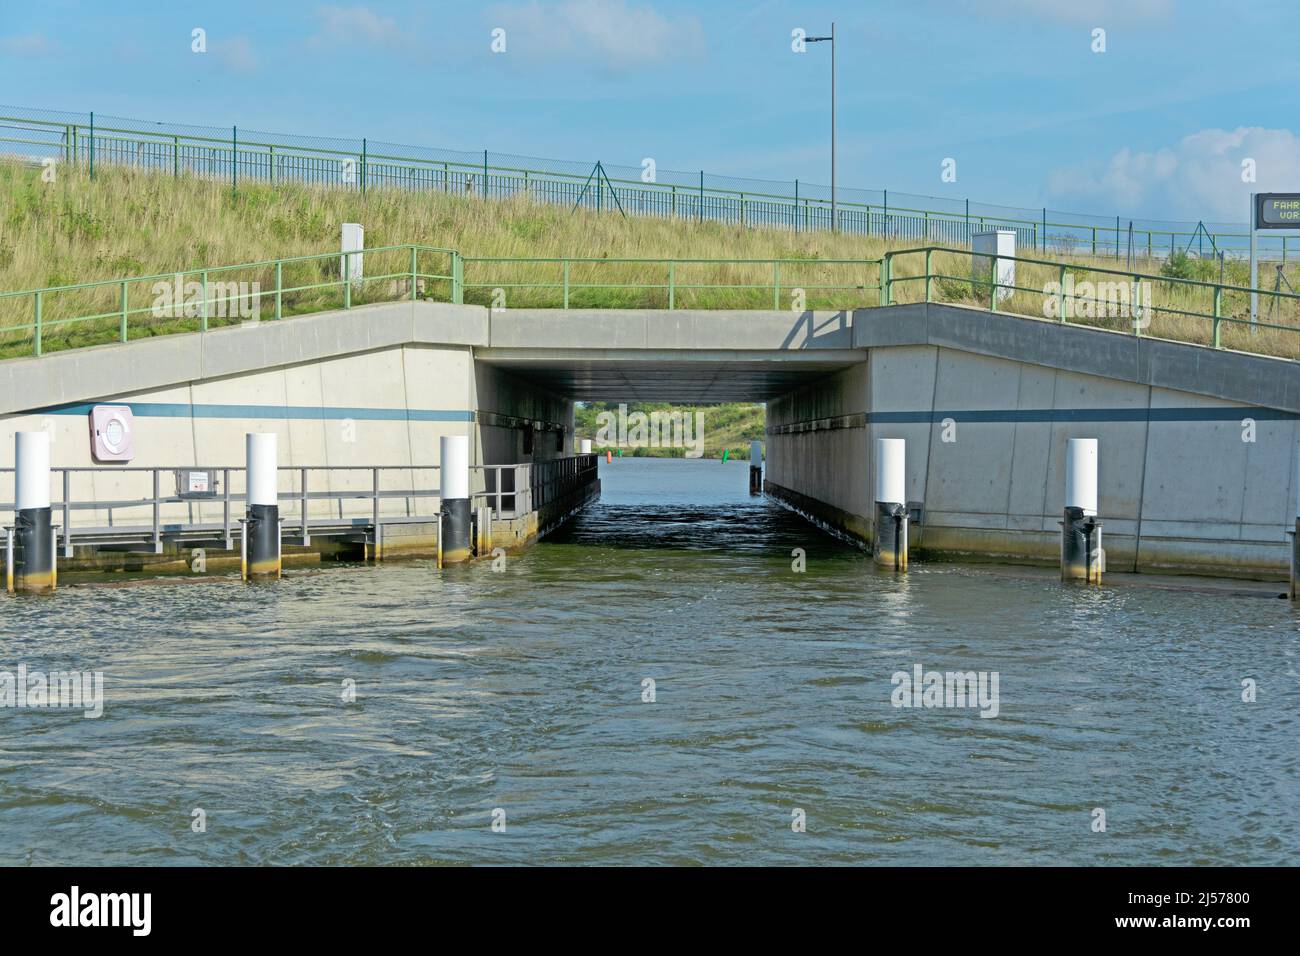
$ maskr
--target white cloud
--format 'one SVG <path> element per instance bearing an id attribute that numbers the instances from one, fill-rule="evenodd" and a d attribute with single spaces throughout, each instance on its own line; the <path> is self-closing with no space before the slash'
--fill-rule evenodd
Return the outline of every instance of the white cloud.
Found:
<path id="1" fill-rule="evenodd" d="M 1185 137 L 1173 145 L 1145 153 L 1122 148 L 1105 163 L 1053 170 L 1046 186 L 1054 204 L 1063 209 L 1082 203 L 1154 218 L 1246 222 L 1250 192 L 1300 190 L 1300 137 L 1286 129 L 1240 127 L 1234 130 L 1206 129 Z M 1242 160 L 1255 160 L 1256 183 L 1242 183 Z"/>
<path id="2" fill-rule="evenodd" d="M 336 42 L 362 42 L 372 45 L 383 45 L 398 44 L 404 39 L 394 18 L 381 16 L 365 6 L 345 7 L 330 5 L 317 8 L 314 12 L 319 22 L 319 32 L 308 40 L 313 43 Z"/>
<path id="3" fill-rule="evenodd" d="M 53 54 L 56 49 L 55 45 L 49 38 L 42 34 L 26 34 L 0 37 L 0 51 L 6 55 L 21 56 L 43 56 Z"/>
<path id="4" fill-rule="evenodd" d="M 534 1 L 524 4 L 494 6 L 489 12 L 493 27 L 500 26 L 507 31 L 508 53 L 586 61 L 620 68 L 633 67 L 700 55 L 705 47 L 703 28 L 696 17 L 687 15 L 671 19 L 660 14 L 648 6 L 631 6 L 623 0 L 564 0 L 552 3 Z"/>

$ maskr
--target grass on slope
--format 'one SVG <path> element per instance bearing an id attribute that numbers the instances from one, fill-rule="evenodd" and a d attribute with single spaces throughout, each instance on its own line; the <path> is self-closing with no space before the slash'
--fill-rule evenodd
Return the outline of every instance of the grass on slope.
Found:
<path id="1" fill-rule="evenodd" d="M 765 408 L 762 404 L 746 403 L 722 403 L 711 405 L 672 405 L 664 403 L 625 403 L 628 417 L 638 413 L 648 416 L 655 412 L 665 412 L 689 416 L 693 438 L 696 424 L 702 425 L 703 457 L 720 458 L 725 450 L 730 458 L 748 459 L 751 441 L 764 438 Z M 619 415 L 620 405 L 616 402 L 581 403 L 575 410 L 575 439 L 590 438 L 596 443 L 594 450 L 599 453 L 609 448 L 618 454 L 618 441 L 602 442 L 600 432 L 602 420 L 597 417 L 603 412 Z M 686 457 L 687 447 L 660 447 L 624 448 L 623 454 L 635 457 Z"/>
<path id="2" fill-rule="evenodd" d="M 456 249 L 468 257 L 586 257 L 597 261 L 570 266 L 570 307 L 665 308 L 668 304 L 666 265 L 616 261 L 652 257 L 794 260 L 780 264 L 780 306 L 794 309 L 794 289 L 803 289 L 806 309 L 845 309 L 879 304 L 878 266 L 852 260 L 877 259 L 885 250 L 915 247 L 919 241 L 758 228 L 710 222 L 620 217 L 514 199 L 492 200 L 433 192 L 375 188 L 367 193 L 297 184 L 246 184 L 234 196 L 226 183 L 184 175 L 180 178 L 122 167 L 100 167 L 93 182 L 81 170 L 63 169 L 54 183 L 43 182 L 38 168 L 0 161 L 0 291 L 29 289 L 337 251 L 341 222 L 364 223 L 367 247 L 413 243 Z M 123 289 L 115 284 L 94 289 L 51 293 L 42 298 L 43 344 L 46 351 L 112 341 L 119 336 Z M 677 308 L 773 308 L 771 263 L 688 263 L 675 266 Z M 489 304 L 498 293 L 507 307 L 559 307 L 564 268 L 558 263 L 471 262 L 465 263 L 466 301 Z M 1210 343 L 1211 321 L 1183 314 L 1213 312 L 1213 290 L 1157 281 L 1152 288 L 1155 311 L 1144 334 Z M 282 274 L 284 316 L 339 306 L 337 257 L 285 265 Z M 1293 357 L 1300 353 L 1300 308 L 1290 301 L 1271 321 L 1289 329 L 1253 332 L 1225 322 L 1221 341 L 1224 346 Z M 153 282 L 126 283 L 129 338 L 197 329 L 196 309 L 158 316 L 152 308 L 158 293 Z M 353 284 L 352 304 L 399 298 L 410 292 L 399 276 L 411 269 L 408 251 L 367 254 L 365 283 Z M 936 253 L 932 265 L 949 277 L 930 283 L 934 299 L 987 306 L 987 288 L 971 285 L 969 253 Z M 0 357 L 32 354 L 33 296 L 0 298 Z M 1004 310 L 1043 316 L 1043 284 L 1058 278 L 1057 266 L 1018 265 L 1016 285 L 1027 287 L 999 305 Z M 260 266 L 212 274 L 209 282 L 258 283 L 261 291 L 260 318 L 273 316 L 274 268 Z M 1114 268 L 1116 260 L 1071 258 L 1069 270 L 1077 281 L 1114 281 L 1087 268 Z M 904 280 L 924 273 L 923 255 L 895 258 L 892 276 Z M 1242 318 L 1248 295 L 1230 290 L 1221 295 L 1221 315 Z M 422 273 L 448 275 L 449 256 L 423 252 L 417 266 Z M 898 303 L 924 300 L 924 282 L 896 282 L 894 298 Z M 427 278 L 417 292 L 433 300 L 449 298 L 449 281 Z M 1128 329 L 1129 319 L 1079 316 L 1072 322 Z M 216 299 L 247 294 L 230 288 L 209 292 Z M 217 316 L 209 327 L 240 322 L 240 316 Z M 1142 262 L 1139 271 L 1158 272 L 1159 263 Z M 1234 265 L 1228 281 L 1245 281 Z"/>

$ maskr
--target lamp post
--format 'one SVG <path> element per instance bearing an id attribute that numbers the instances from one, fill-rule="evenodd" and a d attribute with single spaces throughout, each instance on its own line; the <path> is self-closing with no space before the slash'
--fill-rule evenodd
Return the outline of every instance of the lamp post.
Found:
<path id="1" fill-rule="evenodd" d="M 838 224 L 836 194 L 836 132 L 835 59 L 835 26 L 832 21 L 830 35 L 821 37 L 806 37 L 806 43 L 829 42 L 831 45 L 831 208 L 832 230 L 838 232 Z"/>

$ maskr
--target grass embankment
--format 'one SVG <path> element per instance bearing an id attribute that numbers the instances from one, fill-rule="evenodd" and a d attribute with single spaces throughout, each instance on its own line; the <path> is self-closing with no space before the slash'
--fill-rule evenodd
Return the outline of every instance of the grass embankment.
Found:
<path id="1" fill-rule="evenodd" d="M 765 408 L 762 404 L 744 403 L 724 403 L 713 405 L 672 405 L 660 403 L 624 403 L 626 413 L 629 418 L 639 413 L 647 417 L 656 411 L 688 416 L 691 439 L 703 436 L 703 458 L 721 458 L 725 450 L 729 458 L 748 459 L 751 441 L 764 438 Z M 601 426 L 610 419 L 600 419 L 600 414 L 606 412 L 618 417 L 621 405 L 616 402 L 595 402 L 581 405 L 575 410 L 575 439 L 592 438 L 597 453 L 603 453 L 606 447 L 618 455 L 617 435 L 612 432 L 602 436 Z M 685 457 L 691 448 L 666 446 L 625 448 L 622 454 L 634 457 Z"/>
<path id="2" fill-rule="evenodd" d="M 573 211 L 524 199 L 485 200 L 471 196 L 380 188 L 363 195 L 351 190 L 291 184 L 243 184 L 236 195 L 225 182 L 101 166 L 93 182 L 80 169 L 61 169 L 55 182 L 44 183 L 40 168 L 0 161 L 0 292 L 337 251 L 341 222 L 365 225 L 367 247 L 415 243 L 455 249 L 465 255 L 465 300 L 483 305 L 502 295 L 508 307 L 560 307 L 564 267 L 559 262 L 506 263 L 473 261 L 474 257 L 591 257 L 570 267 L 570 307 L 664 308 L 668 305 L 666 265 L 616 262 L 622 258 L 791 259 L 780 266 L 781 308 L 795 308 L 797 289 L 808 309 L 845 309 L 879 304 L 877 265 L 829 261 L 876 259 L 886 250 L 919 246 L 920 242 Z M 773 267 L 770 263 L 681 263 L 675 267 L 676 308 L 772 308 Z M 43 296 L 43 346 L 46 352 L 115 340 L 120 334 L 123 287 L 55 292 Z M 1212 289 L 1155 281 L 1147 335 L 1212 342 L 1211 321 L 1181 313 L 1214 311 Z M 284 265 L 281 283 L 283 316 L 337 307 L 343 302 L 336 257 Z M 1279 315 L 1268 317 L 1268 301 L 1261 300 L 1263 320 L 1289 327 L 1253 333 L 1239 325 L 1224 323 L 1224 346 L 1295 357 L 1300 354 L 1300 306 L 1287 300 Z M 126 283 L 128 335 L 131 339 L 198 328 L 199 319 L 183 309 L 160 317 L 153 282 Z M 353 305 L 404 297 L 410 288 L 400 277 L 411 269 L 407 250 L 366 254 L 366 282 L 353 284 Z M 949 276 L 930 284 L 933 299 L 987 306 L 987 287 L 971 286 L 969 252 L 934 255 L 934 268 Z M 32 354 L 33 296 L 0 298 L 0 357 Z M 256 282 L 261 290 L 260 319 L 274 316 L 275 269 L 264 265 L 211 273 L 212 298 L 248 293 Z M 1017 291 L 999 309 L 1043 316 L 1045 283 L 1059 279 L 1058 267 L 1018 264 Z M 1090 269 L 1115 269 L 1117 259 L 1040 257 L 1069 263 L 1075 282 L 1124 281 Z M 924 255 L 898 256 L 893 263 L 894 280 L 906 280 L 924 273 Z M 1220 298 L 1223 317 L 1245 317 L 1248 294 L 1228 289 Z M 926 285 L 920 281 L 895 281 L 894 300 L 905 303 L 924 299 Z M 420 253 L 418 269 L 429 276 L 449 274 L 449 256 Z M 423 279 L 417 293 L 427 298 L 449 298 L 450 281 L 434 277 Z M 1131 329 L 1132 319 L 1077 315 L 1071 321 L 1117 329 Z M 1227 282 L 1245 284 L 1244 267 L 1229 264 Z M 214 315 L 210 328 L 242 321 L 240 316 Z M 1158 273 L 1161 263 L 1140 261 L 1135 271 Z M 1207 264 L 1176 265 L 1174 271 L 1190 272 Z M 245 283 L 245 293 L 215 283 Z"/>

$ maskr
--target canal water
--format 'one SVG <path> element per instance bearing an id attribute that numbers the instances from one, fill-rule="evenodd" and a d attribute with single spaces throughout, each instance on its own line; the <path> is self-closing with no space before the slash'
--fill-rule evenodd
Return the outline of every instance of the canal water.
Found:
<path id="1" fill-rule="evenodd" d="M 747 497 L 745 462 L 624 459 L 601 467 L 604 498 L 565 530 L 494 570 L 488 561 L 438 572 L 425 562 L 295 571 L 277 585 L 247 587 L 230 580 L 63 589 L 52 597 L 0 600 L 0 669 L 103 671 L 104 715 L 94 720 L 66 710 L 0 709 L 0 864 L 688 863 L 821 864 L 1294 864 L 1300 841 L 1298 619 L 1287 602 L 1223 586 L 1153 586 L 1140 580 L 1091 590 L 1061 585 L 1049 570 L 917 563 L 904 578 L 875 572 L 860 552 L 768 501 Z M 997 675 L 996 706 L 900 707 L 893 675 L 928 671 Z M 1258 688 L 1254 702 L 1241 700 L 1247 678 Z"/>

